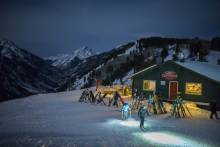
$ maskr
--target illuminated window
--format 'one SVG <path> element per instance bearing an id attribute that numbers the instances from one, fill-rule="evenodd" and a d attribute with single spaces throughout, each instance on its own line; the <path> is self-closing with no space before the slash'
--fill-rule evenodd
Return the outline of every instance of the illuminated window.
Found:
<path id="1" fill-rule="evenodd" d="M 185 94 L 196 95 L 201 95 L 202 93 L 202 84 L 200 83 L 186 83 L 185 88 Z"/>
<path id="2" fill-rule="evenodd" d="M 148 80 L 144 80 L 143 83 L 143 90 L 150 91 L 155 91 L 156 87 L 156 81 Z"/>

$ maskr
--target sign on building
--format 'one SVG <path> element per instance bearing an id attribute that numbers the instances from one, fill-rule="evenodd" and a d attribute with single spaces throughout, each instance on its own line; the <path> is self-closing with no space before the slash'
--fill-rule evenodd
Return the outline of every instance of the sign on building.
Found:
<path id="1" fill-rule="evenodd" d="M 162 78 L 166 79 L 167 80 L 172 80 L 177 79 L 177 75 L 176 72 L 172 71 L 166 71 L 162 73 Z"/>

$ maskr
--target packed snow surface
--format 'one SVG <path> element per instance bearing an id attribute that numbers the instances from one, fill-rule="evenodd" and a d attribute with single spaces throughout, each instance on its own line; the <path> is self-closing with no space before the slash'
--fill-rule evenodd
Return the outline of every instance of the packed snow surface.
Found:
<path id="1" fill-rule="evenodd" d="M 170 116 L 169 114 L 146 117 L 145 126 L 147 131 L 143 132 L 139 130 L 139 120 L 135 112 L 132 113 L 132 118 L 126 121 L 121 121 L 121 113 L 118 108 L 115 108 L 102 105 L 84 103 L 80 103 L 77 101 L 83 90 L 75 90 L 77 91 L 45 94 L 40 94 L 20 99 L 0 103 L 0 147 L 8 146 L 27 147 L 34 146 L 47 147 L 62 146 L 66 147 L 73 146 L 92 146 L 96 147 L 103 146 L 107 147 L 124 146 L 197 146 L 213 146 L 220 147 L 220 142 L 219 138 L 220 134 L 220 124 L 218 120 L 211 120 L 204 118 L 194 118 L 176 119 Z"/>

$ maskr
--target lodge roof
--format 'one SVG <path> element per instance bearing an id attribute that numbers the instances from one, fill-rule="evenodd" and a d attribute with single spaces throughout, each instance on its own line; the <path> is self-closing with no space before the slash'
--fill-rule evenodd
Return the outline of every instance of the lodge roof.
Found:
<path id="1" fill-rule="evenodd" d="M 220 65 L 218 65 L 210 64 L 206 62 L 191 61 L 187 61 L 183 63 L 179 62 L 174 62 L 177 63 L 179 65 L 191 70 L 198 73 L 199 74 L 206 77 L 216 81 L 220 83 Z"/>
<path id="2" fill-rule="evenodd" d="M 199 74 L 205 77 L 213 80 L 219 83 L 220 83 L 220 65 L 215 65 L 204 62 L 193 61 L 177 62 L 172 61 L 168 61 L 160 65 L 154 65 L 144 69 L 132 75 L 131 78 L 136 76 L 146 71 L 148 71 L 154 69 L 154 68 L 159 66 L 163 66 L 163 64 L 166 64 L 173 63 L 180 66 L 195 72 L 198 74 Z"/>
<path id="3" fill-rule="evenodd" d="M 159 66 L 156 64 L 154 65 L 153 65 L 142 70 L 138 72 L 137 72 L 130 76 L 130 78 L 134 77 L 134 76 L 138 75 L 143 72 L 146 71 L 151 70 L 149 69 L 154 69 L 152 68 Z"/>

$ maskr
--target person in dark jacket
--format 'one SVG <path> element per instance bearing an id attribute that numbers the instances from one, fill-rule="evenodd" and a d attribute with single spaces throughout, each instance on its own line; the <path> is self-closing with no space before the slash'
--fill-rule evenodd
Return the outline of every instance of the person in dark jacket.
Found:
<path id="1" fill-rule="evenodd" d="M 210 115 L 210 119 L 213 119 L 213 115 L 215 115 L 215 118 L 218 119 L 219 119 L 217 113 L 217 105 L 216 107 L 217 103 L 216 105 L 216 100 L 212 100 L 210 103 L 210 108 L 211 114 Z"/>
<path id="2" fill-rule="evenodd" d="M 120 94 L 116 91 L 114 95 L 114 99 L 113 106 L 119 107 L 118 106 L 118 101 L 120 98 Z"/>
<path id="3" fill-rule="evenodd" d="M 145 106 L 141 106 L 138 112 L 138 115 L 140 119 L 140 129 L 143 130 L 144 130 L 144 125 L 145 115 L 147 112 L 147 110 Z"/>

